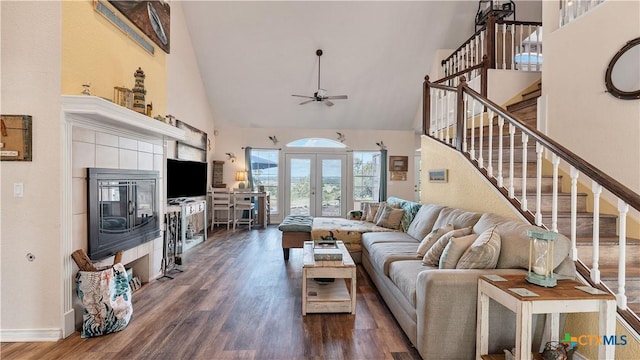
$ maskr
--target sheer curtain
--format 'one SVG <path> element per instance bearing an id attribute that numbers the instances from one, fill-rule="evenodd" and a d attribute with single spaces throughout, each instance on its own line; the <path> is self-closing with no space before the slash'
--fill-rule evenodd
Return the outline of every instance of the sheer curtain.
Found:
<path id="1" fill-rule="evenodd" d="M 247 173 L 248 189 L 252 191 L 254 190 L 252 169 L 251 156 L 252 147 L 245 147 L 245 169 Z"/>

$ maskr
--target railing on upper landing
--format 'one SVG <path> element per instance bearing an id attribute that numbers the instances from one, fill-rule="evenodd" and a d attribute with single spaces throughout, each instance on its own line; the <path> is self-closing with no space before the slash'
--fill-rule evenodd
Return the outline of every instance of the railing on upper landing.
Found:
<path id="1" fill-rule="evenodd" d="M 486 25 L 477 31 L 447 58 L 442 61 L 443 73 L 447 79 L 443 85 L 457 86 L 456 82 L 460 75 L 465 75 L 469 86 L 482 94 L 486 96 L 486 87 L 482 88 L 479 81 L 482 69 L 503 69 L 525 71 L 542 71 L 542 22 L 532 22 L 497 20 L 491 13 L 487 19 Z"/>
<path id="2" fill-rule="evenodd" d="M 640 195 L 636 193 L 539 131 L 526 125 L 519 119 L 471 88 L 462 77 L 459 81 L 459 85 L 454 87 L 433 83 L 426 76 L 424 84 L 424 97 L 423 124 L 424 134 L 456 149 L 465 155 L 531 223 L 558 231 L 559 212 L 570 218 L 570 230 L 563 230 L 563 234 L 571 239 L 571 254 L 583 276 L 591 281 L 593 285 L 611 291 L 616 295 L 619 312 L 637 332 L 640 327 L 638 317 L 628 307 L 626 290 L 627 272 L 635 267 L 627 264 L 633 258 L 631 252 L 627 256 L 627 223 L 630 207 L 640 212 Z M 618 228 L 617 278 L 607 284 L 601 280 L 600 259 L 599 251 L 601 236 L 600 226 L 601 212 L 600 199 L 604 198 L 617 204 Z M 581 235 L 592 239 L 590 259 L 585 259 L 585 255 L 579 256 L 577 244 L 578 178 L 590 188 L 593 201 L 593 232 Z M 541 204 L 543 169 L 543 160 L 551 163 L 552 185 L 545 185 L 545 192 L 552 190 L 551 211 L 543 213 Z M 560 171 L 570 175 L 570 210 L 565 209 L 559 210 L 558 203 Z M 535 161 L 529 161 L 527 157 L 535 157 Z"/>

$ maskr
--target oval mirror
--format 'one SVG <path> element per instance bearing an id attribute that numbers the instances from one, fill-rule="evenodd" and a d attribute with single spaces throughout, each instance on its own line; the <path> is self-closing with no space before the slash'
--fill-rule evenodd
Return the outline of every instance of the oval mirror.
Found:
<path id="1" fill-rule="evenodd" d="M 630 41 L 618 51 L 609 64 L 605 76 L 605 83 L 608 91 L 614 96 L 620 99 L 630 100 L 635 99 L 640 99 L 640 37 Z"/>

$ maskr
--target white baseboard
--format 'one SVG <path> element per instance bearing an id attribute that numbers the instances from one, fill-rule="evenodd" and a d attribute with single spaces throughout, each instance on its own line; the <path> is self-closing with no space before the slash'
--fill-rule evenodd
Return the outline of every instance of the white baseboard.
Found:
<path id="1" fill-rule="evenodd" d="M 0 331 L 0 342 L 54 342 L 60 340 L 62 337 L 62 329 L 2 329 Z"/>

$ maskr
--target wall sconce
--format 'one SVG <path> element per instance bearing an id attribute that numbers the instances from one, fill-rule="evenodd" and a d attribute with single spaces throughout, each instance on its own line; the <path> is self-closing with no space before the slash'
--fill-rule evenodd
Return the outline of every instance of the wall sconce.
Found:
<path id="1" fill-rule="evenodd" d="M 245 171 L 237 171 L 235 176 L 235 180 L 240 182 L 238 186 L 240 189 L 244 189 L 245 187 L 245 183 L 244 183 L 247 179 L 247 172 Z"/>
<path id="2" fill-rule="evenodd" d="M 278 141 L 279 142 L 275 135 L 271 136 L 268 136 L 268 138 L 272 141 L 274 145 L 277 145 Z"/>
<path id="3" fill-rule="evenodd" d="M 345 140 L 345 137 L 343 133 L 337 132 L 336 132 L 338 136 L 337 140 L 341 142 L 342 144 Z"/>
<path id="4" fill-rule="evenodd" d="M 384 144 L 382 140 L 381 141 L 376 143 L 377 146 L 379 146 L 380 150 L 384 150 L 386 149 L 386 145 Z"/>
<path id="5" fill-rule="evenodd" d="M 236 157 L 234 153 L 227 152 L 226 154 L 228 158 L 231 162 L 231 163 L 235 163 Z"/>

